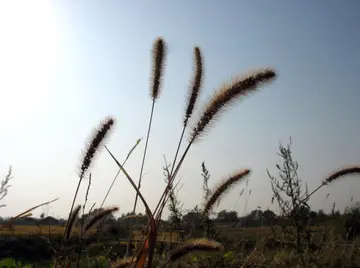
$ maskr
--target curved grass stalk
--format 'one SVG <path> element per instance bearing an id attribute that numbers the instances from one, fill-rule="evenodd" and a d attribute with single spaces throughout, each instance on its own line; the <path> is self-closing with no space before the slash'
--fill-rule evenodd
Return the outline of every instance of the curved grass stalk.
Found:
<path id="1" fill-rule="evenodd" d="M 102 202 L 100 208 L 102 208 L 112 188 L 117 178 L 121 171 L 121 169 L 119 169 L 112 182 Z M 143 138 L 141 138 L 137 140 L 135 144 L 132 148 L 127 155 L 127 156 L 123 162 L 122 165 L 123 166 L 125 165 L 130 156 L 138 145 L 139 145 L 142 139 Z"/>

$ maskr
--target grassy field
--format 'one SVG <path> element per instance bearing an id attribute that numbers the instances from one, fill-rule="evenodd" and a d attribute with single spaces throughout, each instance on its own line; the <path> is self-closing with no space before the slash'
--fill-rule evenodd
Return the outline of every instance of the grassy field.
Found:
<path id="1" fill-rule="evenodd" d="M 12 229 L 6 228 L 0 231 L 0 235 L 7 236 L 17 236 L 42 235 L 46 234 L 57 235 L 63 235 L 65 228 L 64 226 L 32 225 L 17 225 L 10 228 Z M 273 230 L 269 227 L 266 226 L 262 227 L 258 227 L 236 228 L 222 227 L 218 228 L 221 233 L 227 236 L 246 237 L 264 237 L 271 234 Z M 159 240 L 166 240 L 166 241 L 170 239 L 170 233 L 166 232 L 159 232 Z M 314 232 L 319 231 L 323 231 L 325 227 L 323 226 L 313 226 L 308 228 Z M 140 232 L 133 230 L 133 239 L 136 240 L 140 239 L 142 236 Z M 172 232 L 171 237 L 173 241 L 179 239 L 177 232 Z M 80 228 L 76 226 L 73 230 L 73 234 L 79 234 Z M 90 232 L 95 234 L 96 228 L 92 228 Z M 281 230 L 276 229 L 278 233 Z M 1 224 L 0 228 L 2 228 Z"/>
<path id="2" fill-rule="evenodd" d="M 64 233 L 65 227 L 63 226 L 50 226 L 46 225 L 32 226 L 31 225 L 25 226 L 27 225 L 21 226 L 14 226 L 10 229 L 8 228 L 4 228 L 4 229 L 0 231 L 0 236 L 29 236 L 44 235 L 48 235 L 49 233 L 53 236 L 62 236 Z M 74 234 L 79 234 L 80 228 L 76 227 L 72 229 Z M 90 232 L 94 233 L 96 230 L 94 227 Z M 1 229 L 3 227 L 1 226 L 0 226 Z"/>
<path id="3" fill-rule="evenodd" d="M 0 236 L 14 237 L 29 236 L 46 235 L 57 236 L 62 236 L 65 230 L 65 226 L 55 226 L 41 225 L 37 226 L 29 225 L 18 225 L 11 228 L 5 228 L 0 231 Z M 178 232 L 172 232 L 170 235 L 170 232 L 160 232 L 159 234 L 158 241 L 165 242 L 179 242 L 180 238 Z M 140 231 L 132 230 L 133 235 L 131 240 L 138 241 L 142 239 L 142 235 Z M 75 227 L 72 231 L 74 235 L 80 234 L 80 227 Z M 88 233 L 93 234 L 96 232 L 96 228 L 92 228 Z M 0 225 L 0 228 L 4 227 Z"/>
<path id="4" fill-rule="evenodd" d="M 263 265 L 274 264 L 271 260 L 275 260 L 279 267 L 286 267 L 286 262 L 293 263 L 297 261 L 291 257 L 295 249 L 279 247 L 278 245 L 265 245 L 261 246 L 261 241 L 273 233 L 273 229 L 269 227 L 237 228 L 232 228 L 229 226 L 219 226 L 218 230 L 226 248 L 224 252 L 218 256 L 216 260 L 231 267 L 236 267 L 236 265 L 244 262 L 250 254 L 252 256 L 249 265 Z M 45 246 L 43 249 L 41 243 L 38 238 L 46 237 L 50 234 L 54 237 L 63 235 L 65 227 L 61 226 L 13 226 L 12 230 L 5 228 L 0 232 L 0 236 L 9 238 L 12 237 L 20 239 L 16 246 L 21 248 L 21 253 L 15 258 L 20 260 L 25 251 L 27 255 L 35 256 L 45 253 Z M 316 252 L 318 263 L 323 265 L 336 264 L 341 260 L 342 263 L 359 263 L 360 260 L 356 257 L 360 248 L 360 244 L 355 241 L 346 243 L 342 240 L 338 240 L 335 236 L 331 235 L 333 237 L 325 242 L 316 243 L 322 248 Z M 121 239 L 121 241 L 99 241 L 93 245 L 90 245 L 84 249 L 89 258 L 97 258 L 106 254 L 110 256 L 123 253 L 126 248 L 127 239 Z M 169 233 L 165 232 L 159 232 L 159 245 L 164 243 L 166 249 L 168 245 Z M 315 236 L 327 232 L 323 226 L 315 227 L 309 227 Z M 190 259 L 195 263 L 200 267 L 206 259 L 194 257 L 196 260 Z M 133 244 L 136 248 L 136 241 L 140 236 L 138 231 L 133 231 Z M 279 238 L 282 234 L 280 228 L 276 228 L 275 232 Z M 73 229 L 74 236 L 79 235 L 79 227 Z M 255 247 L 261 247 L 260 252 L 253 251 Z M 171 239 L 176 240 L 180 238 L 173 234 Z M 92 228 L 91 233 L 94 233 L 96 229 Z M 4 249 L 8 247 L 3 244 Z M 27 247 L 30 242 L 30 248 Z M 329 258 L 334 260 L 328 261 Z"/>

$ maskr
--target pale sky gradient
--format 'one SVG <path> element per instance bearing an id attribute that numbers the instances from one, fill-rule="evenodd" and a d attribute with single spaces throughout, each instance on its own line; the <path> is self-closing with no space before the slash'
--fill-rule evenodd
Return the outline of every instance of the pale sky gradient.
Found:
<path id="1" fill-rule="evenodd" d="M 77 182 L 77 169 L 86 139 L 94 126 L 107 115 L 115 115 L 118 124 L 107 144 L 121 162 L 138 137 L 145 137 L 151 104 L 149 96 L 149 77 L 151 66 L 151 46 L 156 37 L 163 36 L 168 44 L 168 53 L 164 84 L 156 109 L 142 189 L 152 209 L 156 204 L 164 187 L 162 171 L 163 153 L 170 159 L 174 154 L 181 129 L 185 98 L 192 72 L 193 46 L 200 46 L 204 54 L 205 78 L 200 104 L 207 100 L 220 83 L 235 75 L 252 68 L 274 66 L 280 75 L 274 83 L 228 110 L 201 141 L 192 148 L 179 175 L 184 183 L 179 196 L 184 203 L 184 208 L 191 208 L 201 202 L 201 161 L 205 162 L 211 173 L 210 185 L 216 184 L 221 178 L 238 169 L 250 167 L 253 171 L 249 183 L 251 193 L 248 211 L 259 206 L 272 209 L 270 185 L 266 172 L 267 167 L 275 174 L 275 165 L 279 160 L 276 154 L 279 142 L 287 143 L 291 135 L 293 139 L 293 152 L 300 165 L 300 177 L 313 189 L 330 172 L 340 167 L 359 163 L 360 145 L 359 101 L 360 39 L 360 2 L 355 0 L 340 2 L 335 0 L 301 1 L 117 1 L 10 1 L 0 2 L 0 124 L 0 174 L 6 175 L 8 167 L 12 164 L 14 177 L 8 196 L 2 201 L 8 206 L 0 209 L 0 216 L 11 216 L 55 197 L 61 198 L 49 207 L 38 209 L 35 215 L 45 212 L 52 216 L 67 217 Z M 360 187 L 359 178 L 346 178 L 317 193 L 310 203 L 317 209 L 324 207 L 329 212 L 334 201 L 341 210 L 350 202 L 351 196 L 358 200 Z M 93 180 L 88 205 L 95 203 L 100 204 L 117 170 L 116 165 L 103 150 L 93 166 Z M 120 206 L 120 214 L 131 210 L 135 193 L 125 178 L 120 176 L 106 204 Z M 236 201 L 245 184 L 241 184 L 232 190 L 223 200 L 218 210 L 225 208 L 243 213 L 244 205 L 243 197 Z M 125 166 L 137 181 L 144 141 Z M 83 203 L 87 183 L 83 183 L 77 203 Z M 140 205 L 138 211 L 145 212 Z"/>

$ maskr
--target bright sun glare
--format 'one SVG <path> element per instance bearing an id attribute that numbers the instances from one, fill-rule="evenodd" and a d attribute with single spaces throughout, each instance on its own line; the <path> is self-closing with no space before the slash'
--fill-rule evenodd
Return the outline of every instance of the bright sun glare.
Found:
<path id="1" fill-rule="evenodd" d="M 0 119 L 1 123 L 12 122 L 19 117 L 32 117 L 45 108 L 46 100 L 50 96 L 51 90 L 48 86 L 52 71 L 55 66 L 55 62 L 57 51 L 57 27 L 54 9 L 48 1 L 11 1 L 0 1 L 0 32 L 1 36 L 0 47 L 0 91 L 1 95 L 0 108 Z"/>

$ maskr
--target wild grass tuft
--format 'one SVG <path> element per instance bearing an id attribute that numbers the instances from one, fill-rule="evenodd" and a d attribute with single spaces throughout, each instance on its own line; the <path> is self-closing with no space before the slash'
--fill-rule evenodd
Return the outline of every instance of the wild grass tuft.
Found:
<path id="1" fill-rule="evenodd" d="M 1 182 L 0 191 L 0 200 L 2 200 L 7 196 L 8 192 L 8 189 L 12 186 L 8 184 L 12 178 L 12 168 L 10 165 L 8 172 L 5 177 Z M 0 208 L 3 207 L 7 206 L 6 205 L 1 203 Z"/>
<path id="2" fill-rule="evenodd" d="M 260 86 L 274 80 L 276 74 L 274 70 L 269 68 L 256 71 L 241 77 L 234 78 L 232 82 L 225 83 L 220 88 L 203 108 L 202 113 L 197 123 L 190 133 L 190 139 L 177 163 L 177 158 L 185 130 L 188 126 L 188 121 L 193 115 L 202 85 L 204 69 L 202 52 L 199 47 L 194 47 L 194 73 L 186 101 L 186 108 L 182 117 L 183 127 L 171 167 L 171 171 L 167 170 L 167 184 L 154 210 L 151 210 L 140 190 L 142 177 L 145 164 L 146 156 L 154 113 L 155 104 L 160 95 L 165 64 L 167 47 L 163 38 L 157 38 L 153 44 L 152 55 L 152 70 L 150 88 L 150 95 L 152 103 L 148 124 L 146 140 L 141 162 L 138 183 L 136 184 L 131 176 L 124 168 L 124 164 L 131 153 L 140 142 L 140 139 L 130 152 L 122 165 L 104 144 L 104 146 L 119 168 L 119 171 L 112 183 L 101 205 L 103 205 L 108 194 L 111 189 L 118 174 L 121 170 L 136 192 L 133 209 L 135 215 L 138 197 L 145 207 L 148 220 L 148 232 L 141 240 L 132 257 L 123 260 L 115 267 L 131 267 L 133 260 L 136 268 L 154 267 L 153 262 L 162 212 L 176 187 L 177 175 L 190 148 L 201 134 L 205 131 L 217 115 L 226 107 L 254 91 Z M 94 130 L 83 154 L 82 161 L 78 171 L 79 179 L 70 210 L 64 234 L 64 241 L 69 240 L 75 221 L 78 217 L 81 205 L 74 207 L 81 182 L 89 170 L 96 155 L 115 124 L 115 118 L 107 117 L 98 128 Z M 170 253 L 169 260 L 174 261 L 179 259 L 189 253 L 200 251 L 204 252 L 221 250 L 223 245 L 212 240 L 201 238 L 185 243 Z M 247 169 L 235 173 L 213 190 L 206 201 L 203 212 L 206 216 L 213 207 L 230 188 L 249 174 L 251 170 Z M 82 233 L 91 229 L 95 224 L 104 221 L 105 217 L 118 210 L 118 206 L 102 210 L 87 222 L 85 226 L 81 225 L 80 243 L 78 247 L 78 262 L 77 267 L 79 267 L 81 257 Z M 86 195 L 84 209 L 87 202 L 90 184 L 90 180 Z M 128 257 L 130 244 L 129 242 L 126 254 Z M 132 223 L 130 223 L 129 230 L 130 235 Z"/>

